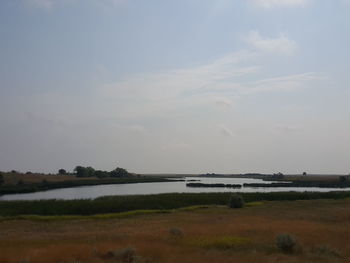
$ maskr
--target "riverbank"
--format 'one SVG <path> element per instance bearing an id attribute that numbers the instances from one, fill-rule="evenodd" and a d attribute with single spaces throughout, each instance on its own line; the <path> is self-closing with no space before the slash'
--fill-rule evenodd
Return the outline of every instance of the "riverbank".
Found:
<path id="1" fill-rule="evenodd" d="M 329 200 L 277 201 L 260 202 L 242 209 L 229 209 L 223 206 L 183 210 L 176 210 L 172 213 L 132 214 L 126 217 L 102 218 L 95 219 L 90 217 L 74 219 L 37 221 L 25 219 L 0 221 L 0 261 L 9 263 L 28 262 L 48 263 L 53 262 L 76 262 L 93 263 L 112 262 L 169 263 L 182 262 L 186 263 L 207 262 L 223 263 L 229 262 L 252 263 L 288 262 L 293 263 L 350 262 L 350 245 L 348 241 L 350 234 L 349 209 L 350 199 Z M 301 250 L 294 254 L 285 254 L 276 247 L 276 236 L 282 233 L 290 233 L 298 240 Z M 117 260 L 122 254 L 134 256 L 138 261 Z"/>

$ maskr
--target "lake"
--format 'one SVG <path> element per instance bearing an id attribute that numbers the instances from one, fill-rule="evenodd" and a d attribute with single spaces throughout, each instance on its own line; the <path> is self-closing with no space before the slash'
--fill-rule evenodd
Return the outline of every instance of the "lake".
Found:
<path id="1" fill-rule="evenodd" d="M 212 184 L 215 183 L 234 184 L 253 183 L 264 183 L 269 184 L 271 182 L 260 179 L 244 178 L 218 178 L 196 177 L 185 177 L 186 181 L 182 181 L 150 183 L 119 184 L 107 185 L 83 186 L 79 187 L 65 188 L 51 190 L 32 193 L 18 194 L 12 194 L 0 196 L 0 200 L 30 200 L 53 199 L 63 199 L 67 200 L 78 199 L 93 199 L 101 196 L 112 195 L 126 195 L 149 194 L 172 193 L 189 193 L 212 192 L 271 192 L 292 191 L 305 192 L 303 191 L 318 192 L 339 191 L 350 190 L 350 188 L 332 188 L 302 187 L 282 187 L 264 188 L 242 187 L 241 189 L 219 188 L 198 188 L 186 187 L 186 183 L 195 180 L 200 183 Z"/>

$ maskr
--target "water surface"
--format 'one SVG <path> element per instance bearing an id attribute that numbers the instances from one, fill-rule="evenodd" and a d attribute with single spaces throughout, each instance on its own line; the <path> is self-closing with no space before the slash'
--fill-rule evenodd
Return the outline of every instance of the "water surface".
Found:
<path id="1" fill-rule="evenodd" d="M 292 191 L 305 192 L 303 191 L 318 192 L 323 192 L 343 190 L 350 190 L 350 188 L 345 188 L 341 189 L 335 188 L 299 187 L 268 187 L 264 188 L 242 187 L 241 189 L 223 188 L 212 188 L 210 187 L 206 188 L 202 187 L 198 188 L 186 187 L 186 183 L 190 180 L 200 180 L 196 182 L 209 184 L 218 183 L 231 184 L 256 183 L 264 183 L 269 184 L 271 182 L 260 179 L 244 178 L 218 178 L 196 177 L 185 177 L 186 181 L 162 182 L 145 183 L 123 184 L 101 185 L 64 188 L 38 192 L 21 194 L 12 194 L 0 196 L 0 200 L 30 200 L 53 199 L 63 199 L 67 200 L 78 199 L 93 199 L 101 196 L 112 195 L 126 195 L 149 194 L 172 193 L 190 193 L 213 192 L 271 192 Z"/>

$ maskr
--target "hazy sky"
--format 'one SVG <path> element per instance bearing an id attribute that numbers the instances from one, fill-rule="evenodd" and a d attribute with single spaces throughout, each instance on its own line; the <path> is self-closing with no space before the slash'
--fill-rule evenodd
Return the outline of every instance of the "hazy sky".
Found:
<path id="1" fill-rule="evenodd" d="M 8 170 L 56 172 L 60 168 L 71 170 L 77 165 L 92 166 L 97 169 L 110 170 L 118 166 L 140 173 L 161 172 L 186 173 L 216 172 L 221 173 L 268 172 L 301 173 L 350 173 L 350 1 L 344 0 L 0 0 L 0 170 Z"/>

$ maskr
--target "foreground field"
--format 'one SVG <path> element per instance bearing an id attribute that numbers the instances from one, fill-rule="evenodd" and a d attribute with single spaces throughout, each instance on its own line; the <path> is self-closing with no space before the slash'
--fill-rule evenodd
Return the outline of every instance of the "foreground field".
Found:
<path id="1" fill-rule="evenodd" d="M 47 220 L 39 217 L 35 220 L 1 220 L 0 225 L 0 262 L 98 262 L 260 262 L 350 262 L 350 199 L 341 200 L 315 200 L 254 203 L 243 209 L 229 209 L 225 207 L 214 207 L 183 210 L 176 210 L 171 213 L 152 213 L 136 215 L 132 212 L 129 217 L 108 219 L 81 218 L 73 220 L 62 220 L 58 217 Z M 298 239 L 301 247 L 300 252 L 293 254 L 284 254 L 275 247 L 275 237 L 281 233 L 290 233 Z"/>

